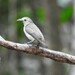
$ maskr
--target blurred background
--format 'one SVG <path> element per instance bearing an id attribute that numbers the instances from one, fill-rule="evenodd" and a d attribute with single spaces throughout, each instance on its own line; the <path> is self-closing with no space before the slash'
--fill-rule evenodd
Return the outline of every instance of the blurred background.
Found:
<path id="1" fill-rule="evenodd" d="M 74 18 L 75 16 L 73 12 L 74 12 L 74 0 L 0 0 L 0 35 L 6 39 L 7 40 L 20 43 L 27 43 L 25 42 L 29 41 L 24 34 L 23 30 L 23 26 L 22 22 L 19 22 L 15 21 L 19 18 L 23 18 L 21 17 L 27 16 L 31 18 L 36 25 L 40 28 L 44 35 L 46 40 L 46 42 L 49 48 L 55 50 L 64 52 L 70 54 L 75 55 L 75 29 Z M 33 55 L 26 54 L 22 52 L 19 52 L 11 50 L 7 50 L 6 48 L 2 47 L 0 47 L 0 75 L 75 75 L 75 66 L 73 65 L 68 64 L 64 63 L 57 62 L 47 58 Z"/>

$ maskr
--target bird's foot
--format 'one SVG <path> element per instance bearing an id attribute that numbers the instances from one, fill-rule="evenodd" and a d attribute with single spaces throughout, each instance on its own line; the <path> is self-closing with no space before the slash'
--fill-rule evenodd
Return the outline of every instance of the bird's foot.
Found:
<path id="1" fill-rule="evenodd" d="M 38 48 L 40 47 L 36 45 L 34 47 Z"/>
<path id="2" fill-rule="evenodd" d="M 34 41 L 31 41 L 27 42 L 27 44 L 32 44 L 33 42 Z"/>
<path id="3" fill-rule="evenodd" d="M 40 48 L 39 47 L 38 45 L 30 44 L 27 43 L 30 48 L 34 48 L 32 47 L 36 48 Z"/>

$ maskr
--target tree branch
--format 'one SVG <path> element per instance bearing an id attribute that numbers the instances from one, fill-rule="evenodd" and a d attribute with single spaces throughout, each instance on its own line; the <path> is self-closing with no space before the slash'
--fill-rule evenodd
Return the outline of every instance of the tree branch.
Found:
<path id="1" fill-rule="evenodd" d="M 21 51 L 26 53 L 40 56 L 50 58 L 56 61 L 65 63 L 74 64 L 75 64 L 75 56 L 74 56 L 64 53 L 52 50 L 46 48 L 40 47 L 41 48 L 36 48 L 30 45 L 26 44 L 15 43 L 10 41 L 8 41 L 4 39 L 0 36 L 0 46 L 2 46 L 9 49 L 17 51 Z"/>

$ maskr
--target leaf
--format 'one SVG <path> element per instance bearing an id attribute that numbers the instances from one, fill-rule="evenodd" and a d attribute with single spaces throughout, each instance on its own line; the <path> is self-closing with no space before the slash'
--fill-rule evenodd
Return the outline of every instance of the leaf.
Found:
<path id="1" fill-rule="evenodd" d="M 73 14 L 73 7 L 71 6 L 69 6 L 67 7 L 62 10 L 61 11 L 59 16 L 61 24 L 62 23 L 63 23 L 70 20 Z"/>

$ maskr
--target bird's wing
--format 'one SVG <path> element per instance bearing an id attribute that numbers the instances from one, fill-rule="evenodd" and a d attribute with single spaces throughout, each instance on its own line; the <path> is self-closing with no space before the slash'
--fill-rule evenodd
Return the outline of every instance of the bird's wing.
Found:
<path id="1" fill-rule="evenodd" d="M 30 27 L 26 27 L 26 32 L 32 36 L 34 38 L 40 43 L 45 46 L 45 44 L 41 39 L 38 34 L 37 36 L 36 33 L 36 29 L 35 31 L 31 28 Z"/>

